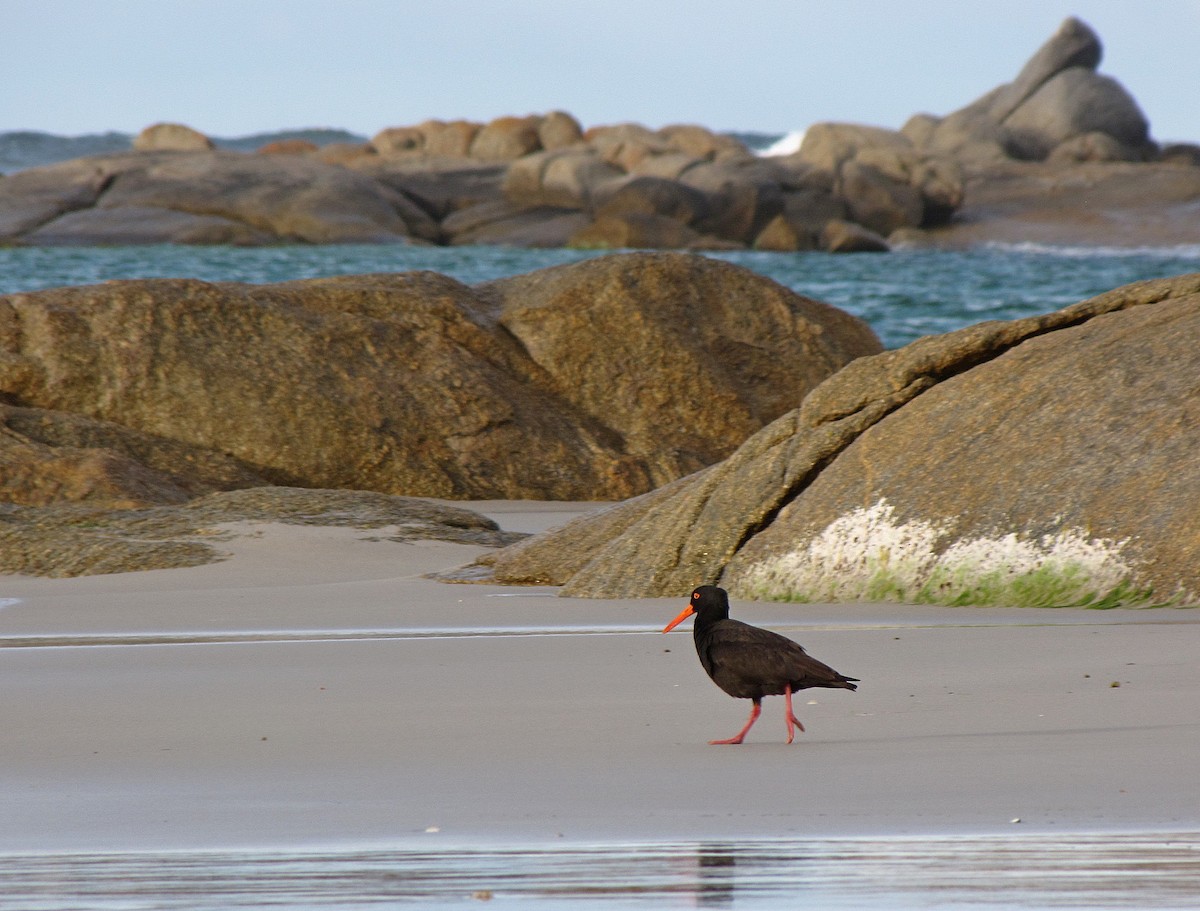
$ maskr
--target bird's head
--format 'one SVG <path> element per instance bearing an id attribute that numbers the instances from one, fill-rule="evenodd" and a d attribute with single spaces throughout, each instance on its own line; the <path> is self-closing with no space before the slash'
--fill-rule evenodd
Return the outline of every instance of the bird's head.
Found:
<path id="1" fill-rule="evenodd" d="M 729 613 L 729 605 L 727 593 L 724 589 L 713 585 L 703 585 L 694 589 L 689 603 L 680 614 L 671 621 L 662 631 L 666 633 L 673 629 L 685 619 L 694 614 L 709 622 L 727 618 Z"/>

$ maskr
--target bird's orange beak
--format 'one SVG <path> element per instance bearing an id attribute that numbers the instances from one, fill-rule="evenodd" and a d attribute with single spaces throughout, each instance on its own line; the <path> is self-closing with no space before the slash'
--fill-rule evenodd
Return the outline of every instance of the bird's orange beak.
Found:
<path id="1" fill-rule="evenodd" d="M 690 603 L 686 608 L 665 627 L 662 631 L 664 633 L 669 632 L 684 620 L 695 613 L 695 611 Z"/>

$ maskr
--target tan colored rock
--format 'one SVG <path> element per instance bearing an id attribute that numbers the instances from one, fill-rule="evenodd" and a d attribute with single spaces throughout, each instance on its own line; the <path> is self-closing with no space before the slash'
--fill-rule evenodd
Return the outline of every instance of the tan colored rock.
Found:
<path id="1" fill-rule="evenodd" d="M 67 213 L 91 208 L 113 180 L 115 172 L 101 160 L 80 159 L 17 172 L 0 179 L 0 242 L 10 242 Z"/>
<path id="2" fill-rule="evenodd" d="M 785 192 L 783 196 L 783 217 L 798 230 L 802 229 L 807 233 L 815 237 L 830 220 L 847 218 L 847 207 L 845 201 L 829 190 L 818 187 L 804 187 Z"/>
<path id="3" fill-rule="evenodd" d="M 130 508 L 151 503 L 179 503 L 187 500 L 186 493 L 163 476 L 116 452 L 92 449 L 54 448 L 25 443 L 15 443 L 0 431 L 0 502 L 29 506 L 39 506 L 59 502 L 82 502 L 114 508 Z"/>
<path id="4" fill-rule="evenodd" d="M 849 219 L 880 235 L 886 235 L 902 227 L 929 226 L 946 222 L 963 201 L 964 179 L 958 167 L 952 160 L 919 150 L 906 133 L 852 124 L 823 123 L 809 128 L 794 161 L 832 176 L 832 192 L 844 200 Z"/>
<path id="5" fill-rule="evenodd" d="M 833 219 L 826 223 L 819 234 L 819 245 L 822 250 L 833 253 L 854 253 L 887 252 L 890 248 L 885 238 L 856 223 L 839 219 Z"/>
<path id="6" fill-rule="evenodd" d="M 186 125 L 171 123 L 159 123 L 145 128 L 134 138 L 132 146 L 135 151 L 167 151 L 190 152 L 213 150 L 216 145 L 202 133 Z"/>
<path id="7" fill-rule="evenodd" d="M 365 160 L 370 160 L 379 156 L 371 144 L 344 143 L 330 143 L 323 146 L 313 156 L 322 163 L 334 165 L 357 165 Z"/>
<path id="8" fill-rule="evenodd" d="M 675 180 L 679 179 L 691 169 L 704 163 L 704 159 L 699 159 L 679 151 L 666 151 L 661 153 L 643 156 L 629 165 L 628 172 L 631 176 Z"/>
<path id="9" fill-rule="evenodd" d="M 72 413 L 0 405 L 0 501 L 36 507 L 61 502 L 83 502 L 115 509 L 162 503 L 178 503 L 209 492 L 266 484 L 265 480 L 229 456 Z"/>
<path id="10" fill-rule="evenodd" d="M 774 163 L 757 159 L 752 161 L 731 161 L 703 162 L 681 174 L 680 182 L 706 194 L 710 200 L 709 213 L 694 226 L 704 233 L 742 244 L 748 245 L 771 220 L 783 210 L 782 173 Z"/>
<path id="11" fill-rule="evenodd" d="M 1109 134 L 1101 132 L 1090 132 L 1075 136 L 1055 146 L 1046 157 L 1047 162 L 1053 164 L 1067 164 L 1085 162 L 1101 162 L 1136 161 L 1142 159 L 1141 150 L 1125 146 Z"/>
<path id="12" fill-rule="evenodd" d="M 623 123 L 611 125 L 591 127 L 584 134 L 584 140 L 602 156 L 604 160 L 623 171 L 632 173 L 643 167 L 646 160 L 666 153 L 677 152 L 666 139 L 644 126 L 636 123 Z"/>
<path id="13" fill-rule="evenodd" d="M 591 223 L 572 234 L 568 242 L 569 246 L 584 249 L 635 250 L 672 250 L 688 248 L 700 239 L 700 235 L 685 224 L 672 218 L 651 213 L 626 212 L 618 214 L 598 215 Z"/>
<path id="14" fill-rule="evenodd" d="M 175 243 L 364 242 L 402 242 L 413 235 L 432 241 L 439 235 L 431 218 L 400 191 L 349 169 L 326 164 L 310 156 L 247 154 L 217 151 L 213 152 L 134 152 L 100 156 L 24 172 L 0 182 L 0 232 L 10 231 L 9 239 L 42 244 Z"/>
<path id="15" fill-rule="evenodd" d="M 351 162 L 347 166 L 376 180 L 418 203 L 429 216 L 440 221 L 455 212 L 484 203 L 503 200 L 501 188 L 509 166 L 501 162 L 481 162 L 460 157 L 417 158 L 370 156 Z M 441 233 L 436 225 L 433 240 Z"/>
<path id="16" fill-rule="evenodd" d="M 19 573 L 63 578 L 68 577 L 203 565 L 225 558 L 219 546 L 229 535 L 218 530 L 221 525 L 245 522 L 276 522 L 298 525 L 386 529 L 387 540 L 398 542 L 437 540 L 494 547 L 522 536 L 500 531 L 493 521 L 469 510 L 413 499 L 363 491 L 315 490 L 272 486 L 217 493 L 182 504 L 140 508 L 123 508 L 85 504 L 60 504 L 42 508 L 8 506 L 0 523 L 0 573 Z"/>
<path id="17" fill-rule="evenodd" d="M 1130 151 L 1130 158 L 1145 149 L 1144 157 L 1150 157 L 1149 123 L 1133 98 L 1116 80 L 1081 68 L 1071 68 L 1063 71 L 1047 81 L 1003 120 L 1010 148 L 1021 159 L 1042 160 L 1057 146 L 1073 138 L 1094 133 L 1107 135 Z"/>
<path id="18" fill-rule="evenodd" d="M 1159 159 L 1160 163 L 1186 167 L 1200 167 L 1200 145 L 1192 143 L 1173 143 L 1164 146 L 1161 150 Z"/>
<path id="19" fill-rule="evenodd" d="M 815 249 L 816 245 L 810 232 L 801 225 L 790 219 L 784 214 L 780 214 L 765 227 L 754 240 L 753 249 L 769 252 L 795 252 Z"/>
<path id="20" fill-rule="evenodd" d="M 502 184 L 504 197 L 514 203 L 526 206 L 551 206 L 563 208 L 585 209 L 591 205 L 595 189 L 620 177 L 622 173 L 606 162 L 593 150 L 583 147 L 570 147 L 552 151 L 545 151 L 529 154 L 513 162 L 509 167 Z"/>
<path id="21" fill-rule="evenodd" d="M 902 127 L 903 134 L 908 136 L 924 151 L 931 154 L 950 157 L 972 172 L 987 170 L 1010 161 L 1008 134 L 1002 125 L 972 106 L 940 118 L 925 119 L 929 115 L 918 115 Z"/>
<path id="22" fill-rule="evenodd" d="M 952 222 L 924 232 L 926 242 L 949 248 L 962 248 L 991 243 L 1108 246 L 1171 246 L 1200 243 L 1200 219 L 1195 218 L 1195 200 L 1200 194 L 1200 169 L 1159 163 L 1085 162 L 1062 163 L 1012 163 L 972 175 L 959 215 Z"/>
<path id="23" fill-rule="evenodd" d="M 256 150 L 257 154 L 270 155 L 310 155 L 318 152 L 320 148 L 317 144 L 307 140 L 295 138 L 274 141 L 265 144 Z"/>
<path id="24" fill-rule="evenodd" d="M 689 225 L 701 222 L 712 215 L 712 200 L 703 192 L 679 181 L 643 176 L 636 176 L 614 181 L 600 188 L 600 199 L 594 197 L 596 217 L 621 216 L 633 214 L 662 216 Z"/>
<path id="25" fill-rule="evenodd" d="M 438 120 L 427 120 L 417 127 L 423 137 L 423 149 L 427 154 L 437 157 L 464 158 L 469 155 L 473 141 L 481 129 L 481 124 L 463 120 L 445 122 Z"/>
<path id="26" fill-rule="evenodd" d="M 119 177 L 99 201 L 100 207 L 149 207 L 232 219 L 279 238 L 316 243 L 398 241 L 410 235 L 410 228 L 398 211 L 406 208 L 406 200 L 375 182 L 344 168 L 330 166 L 311 159 L 291 156 L 268 157 L 227 152 L 215 152 L 198 155 L 176 154 L 127 162 Z"/>
<path id="27" fill-rule="evenodd" d="M 748 148 L 738 140 L 730 136 L 717 134 L 703 126 L 687 124 L 676 124 L 661 128 L 657 132 L 671 147 L 697 159 L 712 160 L 722 155 L 745 156 L 752 156 Z"/>
<path id="28" fill-rule="evenodd" d="M 425 147 L 425 136 L 421 129 L 414 127 L 390 127 L 379 132 L 370 140 L 370 145 L 377 154 L 385 156 L 420 151 Z"/>
<path id="29" fill-rule="evenodd" d="M 1149 123 L 1135 101 L 1117 80 L 1096 72 L 1103 55 L 1099 36 L 1085 23 L 1071 16 L 1023 66 L 1013 82 L 998 86 L 966 106 L 940 119 L 925 116 L 907 123 L 903 131 L 924 151 L 952 155 L 971 170 L 986 170 L 1011 159 L 1044 161 L 1054 148 L 1090 133 L 1105 133 L 1123 147 L 1122 160 L 1149 160 L 1157 149 L 1149 137 Z M 1058 160 L 1080 160 L 1066 150 Z"/>
<path id="30" fill-rule="evenodd" d="M 213 285 L 192 281 L 115 282 L 99 286 L 14 296 L 0 300 L 0 324 L 5 325 L 0 389 L 42 407 L 73 411 L 188 444 L 228 452 L 272 481 L 455 497 L 490 491 L 495 496 L 557 496 L 601 489 L 636 491 L 618 482 L 607 485 L 595 474 L 623 461 L 610 451 L 594 456 L 589 432 L 578 430 L 555 402 L 520 378 L 519 353 L 472 320 L 478 305 L 468 288 L 439 275 L 411 273 L 402 276 L 329 279 L 269 286 Z M 543 459 L 561 467 L 562 475 L 546 474 Z"/>
<path id="31" fill-rule="evenodd" d="M 542 119 L 536 116 L 520 117 L 506 116 L 497 118 L 482 127 L 474 137 L 470 147 L 470 156 L 477 159 L 510 161 L 537 151 L 541 148 L 538 130 Z"/>
<path id="32" fill-rule="evenodd" d="M 922 158 L 913 168 L 910 179 L 910 185 L 918 189 L 922 204 L 921 227 L 934 227 L 948 223 L 961 209 L 966 199 L 966 182 L 962 168 L 953 160 L 938 156 Z"/>
<path id="33" fill-rule="evenodd" d="M 757 432 L 728 459 L 668 487 L 491 555 L 483 561 L 495 580 L 539 581 L 565 585 L 564 595 L 605 597 L 675 596 L 702 582 L 719 582 L 741 592 L 762 560 L 802 548 L 835 519 L 884 498 L 894 505 L 898 520 L 945 523 L 949 530 L 938 547 L 984 535 L 1015 535 L 1034 540 L 1071 529 L 1119 543 L 1135 569 L 1131 585 L 1151 588 L 1159 600 L 1200 591 L 1200 537 L 1190 506 L 1200 485 L 1196 378 L 1200 372 L 1200 274 L 1133 284 L 1044 316 L 974 326 L 854 362 L 821 384 L 794 410 Z"/>
<path id="34" fill-rule="evenodd" d="M 0 297 L 0 397 L 49 411 L 70 413 L 125 429 L 132 437 L 172 441 L 180 453 L 221 452 L 269 483 L 470 498 L 619 499 L 644 491 L 713 460 L 849 358 L 878 348 L 878 340 L 860 320 L 796 295 L 739 267 L 697 256 L 613 256 L 469 288 L 447 277 L 423 272 L 323 279 L 268 285 L 212 284 L 189 280 L 124 281 Z M 169 472 L 170 459 L 152 460 L 110 441 L 67 440 L 55 445 L 111 450 L 158 473 Z M 166 479 L 188 491 L 189 471 Z M 52 445 L 23 430 L 37 445 Z"/>
<path id="35" fill-rule="evenodd" d="M 1071 69 L 1095 70 L 1101 61 L 1103 50 L 1099 36 L 1085 23 L 1074 17 L 1068 17 L 1024 65 L 1013 82 L 1002 87 L 991 99 L 988 105 L 988 113 L 995 121 L 1002 122 L 1049 81 L 1062 72 Z"/>
<path id="36" fill-rule="evenodd" d="M 24 235 L 24 243 L 42 246 L 136 245 L 170 243 L 175 244 L 256 246 L 277 242 L 277 235 L 236 220 L 219 216 L 201 215 L 152 206 L 95 207 L 65 214 Z"/>
<path id="37" fill-rule="evenodd" d="M 571 236 L 588 223 L 588 217 L 578 209 L 514 203 L 502 198 L 473 205 L 454 212 L 443 220 L 441 227 L 449 245 L 500 245 L 534 247 L 568 247 Z"/>
<path id="38" fill-rule="evenodd" d="M 845 199 L 850 220 L 872 232 L 884 236 L 899 228 L 920 226 L 924 221 L 924 203 L 919 190 L 911 185 L 907 179 L 898 180 L 857 158 L 842 165 L 840 173 L 839 194 Z"/>
<path id="39" fill-rule="evenodd" d="M 552 157 L 546 161 L 541 174 L 541 196 L 543 204 L 585 208 L 593 207 L 597 193 L 607 184 L 621 177 L 621 173 L 588 149 L 567 149 L 559 153 L 549 153 Z"/>
<path id="40" fill-rule="evenodd" d="M 579 122 L 570 114 L 560 111 L 555 111 L 544 116 L 538 126 L 538 137 L 541 148 L 550 151 L 577 145 L 583 141 L 583 131 Z"/>
<path id="41" fill-rule="evenodd" d="M 1164 299 L 1147 306 L 1129 306 L 1029 339 L 976 367 L 944 379 L 859 436 L 732 561 L 723 577 L 735 587 L 764 556 L 790 550 L 817 530 L 859 506 L 886 500 L 899 521 L 914 518 L 947 527 L 939 550 L 956 541 L 1017 535 L 1021 540 L 1040 542 L 1066 532 L 1082 532 L 1086 539 L 1125 543 L 1123 556 L 1134 568 L 1133 588 L 1152 588 L 1160 601 L 1169 600 L 1181 589 L 1200 596 L 1200 532 L 1187 505 L 1200 487 L 1200 467 L 1193 455 L 1200 440 L 1200 364 L 1200 276 L 1157 282 Z M 920 450 L 937 452 L 936 459 L 916 457 Z"/>
<path id="42" fill-rule="evenodd" d="M 805 132 L 800 148 L 794 157 L 811 166 L 837 175 L 843 164 L 853 160 L 864 150 L 876 153 L 889 152 L 895 159 L 904 156 L 917 158 L 912 143 L 904 134 L 883 128 L 854 124 L 824 122 L 811 125 Z M 905 180 L 907 175 L 902 172 L 892 174 L 897 180 Z"/>
<path id="43" fill-rule="evenodd" d="M 480 285 L 480 295 L 495 302 L 500 324 L 516 338 L 538 367 L 554 378 L 555 392 L 620 435 L 624 449 L 647 463 L 655 487 L 733 452 L 737 441 L 799 402 L 816 383 L 855 357 L 878 350 L 879 341 L 864 323 L 834 308 L 800 296 L 760 275 L 706 257 L 674 253 L 645 253 L 599 258 Z M 638 377 L 651 364 L 659 381 L 653 388 Z"/>

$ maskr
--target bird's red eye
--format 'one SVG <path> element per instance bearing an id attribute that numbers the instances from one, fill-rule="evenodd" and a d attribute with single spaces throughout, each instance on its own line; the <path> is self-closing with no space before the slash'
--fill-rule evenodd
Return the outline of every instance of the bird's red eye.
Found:
<path id="1" fill-rule="evenodd" d="M 694 591 L 692 596 L 693 600 L 699 597 L 699 593 L 698 591 Z"/>

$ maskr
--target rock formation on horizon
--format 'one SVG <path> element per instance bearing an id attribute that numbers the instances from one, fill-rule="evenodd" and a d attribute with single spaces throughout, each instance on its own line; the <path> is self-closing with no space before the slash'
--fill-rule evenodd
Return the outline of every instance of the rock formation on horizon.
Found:
<path id="1" fill-rule="evenodd" d="M 1161 155 L 1142 110 L 1116 79 L 1099 73 L 1101 41 L 1087 25 L 1072 17 L 1033 55 L 1013 80 L 945 117 L 916 114 L 900 131 L 840 122 L 812 125 L 795 155 L 758 157 L 738 140 L 695 125 L 674 125 L 655 130 L 633 123 L 585 127 L 567 112 L 499 117 L 487 123 L 434 120 L 380 130 L 367 144 L 270 143 L 258 155 L 219 150 L 202 134 L 182 124 L 157 124 L 138 134 L 132 153 L 101 155 L 19 172 L 0 181 L 0 243 L 36 245 L 160 243 L 360 243 L 501 244 L 535 247 L 885 251 L 891 242 L 953 242 L 956 222 L 986 220 L 988 193 L 1009 193 L 1018 211 L 1038 206 L 1040 192 L 1031 182 L 1051 180 L 1062 209 L 1159 208 L 1195 197 L 1200 149 L 1176 146 Z M 1177 165 L 1166 178 L 1147 164 L 1140 172 L 1088 174 L 1100 193 L 1084 196 L 1061 176 L 1083 166 L 1161 160 Z M 1153 176 L 1155 182 L 1142 202 L 1121 199 L 1114 187 Z M 1037 163 L 1064 169 L 1013 183 L 1012 166 Z M 1172 229 L 1183 224 L 1186 243 L 1193 220 L 1169 218 Z M 1130 218 L 1126 234 L 1154 220 Z M 1046 223 L 1044 212 L 1028 221 Z"/>
<path id="2" fill-rule="evenodd" d="M 157 124 L 136 137 L 132 153 L 100 155 L 22 171 L 0 180 L 0 242 L 28 245 L 169 243 L 356 243 L 503 244 L 540 247 L 797 250 L 818 248 L 842 251 L 887 249 L 877 230 L 933 224 L 948 217 L 960 196 L 952 169 L 918 158 L 900 168 L 864 169 L 859 182 L 835 188 L 831 174 L 800 159 L 761 159 L 736 140 L 693 125 L 652 130 L 632 123 L 585 129 L 569 114 L 554 112 L 543 116 L 503 117 L 486 124 L 435 121 L 383 130 L 366 146 L 333 145 L 318 149 L 305 142 L 270 144 L 255 155 L 215 149 L 207 138 L 182 124 Z"/>
<path id="3" fill-rule="evenodd" d="M 841 123 L 816 124 L 807 131 L 796 157 L 833 176 L 832 191 L 851 201 L 850 218 L 886 236 L 890 242 L 918 246 L 964 247 L 988 243 L 1111 246 L 1154 246 L 1200 243 L 1200 226 L 1190 205 L 1200 191 L 1200 147 L 1175 146 L 1160 149 L 1138 104 L 1115 78 L 1097 72 L 1103 53 L 1099 37 L 1082 21 L 1070 17 L 1021 69 L 1015 79 L 945 117 L 916 114 L 898 131 Z M 926 206 L 944 206 L 918 230 L 911 228 L 916 201 L 892 184 L 884 194 L 879 187 L 868 193 L 873 172 L 899 174 L 920 171 Z"/>
<path id="4" fill-rule="evenodd" d="M 1102 56 L 1101 38 L 1086 24 L 1074 17 L 1066 19 L 1058 30 L 1022 68 L 1013 82 L 997 87 L 969 105 L 942 118 L 923 114 L 914 116 L 901 130 L 916 146 L 931 152 L 951 155 L 972 167 L 1006 159 L 1061 162 L 1100 161 L 1150 161 L 1158 155 L 1158 145 L 1151 139 L 1149 121 L 1126 89 L 1115 79 L 1097 72 Z"/>

